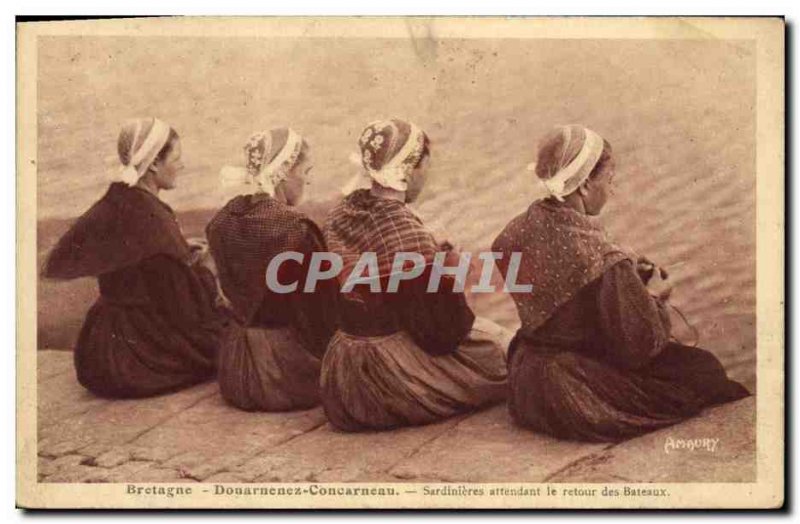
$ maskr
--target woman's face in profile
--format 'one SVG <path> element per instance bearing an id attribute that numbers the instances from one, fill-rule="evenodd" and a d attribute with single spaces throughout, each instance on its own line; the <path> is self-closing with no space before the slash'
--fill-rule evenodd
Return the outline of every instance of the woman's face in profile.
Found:
<path id="1" fill-rule="evenodd" d="M 153 178 L 158 189 L 168 190 L 176 187 L 176 181 L 178 173 L 183 170 L 184 166 L 181 159 L 182 152 L 180 139 L 175 138 L 170 151 L 162 160 L 155 161 L 151 167 L 151 171 L 155 174 Z"/>
<path id="2" fill-rule="evenodd" d="M 305 149 L 300 160 L 289 173 L 286 178 L 282 183 L 283 187 L 283 192 L 288 205 L 295 206 L 301 202 L 303 197 L 306 185 L 310 185 L 310 172 L 313 167 L 313 160 L 308 149 Z"/>
<path id="3" fill-rule="evenodd" d="M 588 180 L 586 186 L 588 191 L 584 195 L 584 207 L 587 214 L 592 215 L 599 215 L 612 193 L 612 184 L 615 173 L 615 162 L 613 156 L 606 161 L 597 174 Z"/>
<path id="4" fill-rule="evenodd" d="M 424 158 L 420 162 L 414 169 L 410 177 L 406 191 L 406 202 L 411 203 L 417 200 L 425 185 L 427 173 L 430 163 L 430 154 L 426 154 Z"/>

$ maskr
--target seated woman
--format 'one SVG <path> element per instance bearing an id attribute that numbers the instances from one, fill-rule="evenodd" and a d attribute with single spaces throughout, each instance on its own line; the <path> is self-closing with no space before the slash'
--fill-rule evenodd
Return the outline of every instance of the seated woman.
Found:
<path id="1" fill-rule="evenodd" d="M 432 260 L 440 249 L 429 230 L 405 204 L 416 200 L 424 184 L 430 145 L 427 136 L 412 124 L 396 119 L 369 124 L 360 138 L 361 160 L 370 188 L 354 190 L 330 213 L 324 230 L 329 249 L 343 258 L 341 277 L 350 275 L 363 252 L 375 252 L 382 293 L 363 282 L 349 290 L 343 285 L 340 330 L 334 335 L 323 362 L 321 382 L 322 401 L 327 417 L 335 427 L 348 431 L 383 429 L 430 423 L 503 400 L 506 396 L 506 362 L 500 327 L 483 319 L 477 322 L 462 293 L 454 291 L 453 276 L 444 275 L 438 293 L 426 293 Z M 386 291 L 386 282 L 397 252 L 413 252 L 425 258 L 426 270 L 417 278 L 403 281 L 394 294 Z"/>
<path id="2" fill-rule="evenodd" d="M 222 395 L 231 404 L 245 410 L 280 411 L 309 408 L 319 403 L 319 386 L 320 360 L 336 327 L 336 304 L 338 289 L 331 281 L 318 283 L 315 293 L 302 292 L 307 265 L 283 263 L 279 278 L 282 282 L 300 281 L 297 293 L 281 294 L 271 291 L 266 282 L 267 268 L 273 257 L 287 251 L 301 252 L 306 263 L 314 251 L 327 251 L 321 232 L 313 222 L 291 207 L 300 202 L 312 162 L 306 141 L 291 129 L 281 128 L 253 135 L 245 147 L 246 169 L 226 168 L 222 170 L 223 184 L 238 184 L 242 194 L 232 199 L 213 217 L 206 230 L 223 293 L 229 301 L 236 319 L 229 327 L 220 350 L 218 378 Z"/>
<path id="3" fill-rule="evenodd" d="M 671 288 L 664 271 L 610 242 L 596 218 L 607 201 L 615 169 L 610 145 L 596 133 L 579 125 L 558 128 L 540 145 L 535 171 L 544 199 L 533 203 L 526 212 L 513 219 L 493 243 L 493 250 L 505 254 L 496 262 L 505 277 L 511 252 L 522 252 L 516 282 L 533 285 L 531 293 L 513 294 L 522 325 L 509 350 L 510 411 L 516 423 L 561 438 L 592 441 L 616 441 L 674 424 L 698 413 L 704 407 L 739 399 L 749 395 L 745 387 L 728 379 L 719 361 L 708 351 L 671 342 L 666 302 Z"/>
<path id="4" fill-rule="evenodd" d="M 43 277 L 64 279 L 92 276 L 98 278 L 100 296 L 88 312 L 73 354 L 78 380 L 85 387 L 98 395 L 112 397 L 144 397 L 178 389 L 210 378 L 214 372 L 218 341 L 223 325 L 223 317 L 215 307 L 216 287 L 213 276 L 184 238 L 171 208 L 158 198 L 159 191 L 175 188 L 177 173 L 182 169 L 180 141 L 175 131 L 156 118 L 143 118 L 128 122 L 119 134 L 118 153 L 123 166 L 123 181 L 112 183 L 105 195 L 77 220 L 48 255 L 43 271 Z"/>

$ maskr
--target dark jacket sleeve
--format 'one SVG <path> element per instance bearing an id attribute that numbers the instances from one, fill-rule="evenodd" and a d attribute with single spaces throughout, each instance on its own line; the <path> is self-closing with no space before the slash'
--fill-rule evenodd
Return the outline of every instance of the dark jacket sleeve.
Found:
<path id="1" fill-rule="evenodd" d="M 145 280 L 152 307 L 156 308 L 160 316 L 166 321 L 200 344 L 216 346 L 224 323 L 224 319 L 214 302 L 213 288 L 207 280 L 213 276 L 201 274 L 195 269 L 168 255 L 156 255 L 145 260 L 140 264 Z"/>
<path id="2" fill-rule="evenodd" d="M 475 317 L 468 305 L 463 292 L 454 292 L 455 278 L 448 275 L 442 276 L 439 288 L 436 292 L 428 293 L 427 288 L 431 270 L 429 265 L 425 272 L 419 277 L 412 280 L 402 282 L 393 298 L 398 316 L 400 327 L 406 331 L 423 350 L 432 355 L 442 355 L 454 352 L 471 330 Z"/>
<path id="3" fill-rule="evenodd" d="M 664 304 L 650 296 L 646 288 L 629 260 L 624 260 L 611 267 L 600 279 L 597 297 L 601 331 L 609 360 L 620 367 L 634 369 L 642 366 L 659 353 L 668 342 L 670 335 L 669 319 Z"/>
<path id="4" fill-rule="evenodd" d="M 312 253 L 327 251 L 323 237 L 316 225 L 309 220 L 303 220 L 303 227 L 305 231 L 300 249 L 304 256 L 304 264 L 285 264 L 287 271 L 294 274 L 286 275 L 286 282 L 298 281 L 297 292 L 289 294 L 289 303 L 291 310 L 292 322 L 306 348 L 319 358 L 324 354 L 330 339 L 338 327 L 339 313 L 338 301 L 339 297 L 339 288 L 336 278 L 317 281 L 313 292 L 307 293 L 303 292 Z"/>

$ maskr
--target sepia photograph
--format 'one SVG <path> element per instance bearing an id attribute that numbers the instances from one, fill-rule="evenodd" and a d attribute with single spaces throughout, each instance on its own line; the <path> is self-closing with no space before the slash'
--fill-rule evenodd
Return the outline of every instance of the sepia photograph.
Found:
<path id="1" fill-rule="evenodd" d="M 17 501 L 22 507 L 417 508 L 765 508 L 783 505 L 784 20 L 780 18 L 261 18 L 170 17 L 18 23 L 18 192 Z"/>

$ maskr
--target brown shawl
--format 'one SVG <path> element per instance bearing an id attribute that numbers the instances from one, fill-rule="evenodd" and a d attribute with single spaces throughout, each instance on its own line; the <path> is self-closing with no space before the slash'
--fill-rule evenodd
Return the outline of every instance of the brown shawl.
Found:
<path id="1" fill-rule="evenodd" d="M 612 266 L 623 259 L 632 259 L 632 254 L 609 242 L 603 228 L 597 219 L 580 213 L 570 208 L 545 201 L 533 203 L 526 212 L 514 218 L 494 241 L 492 251 L 503 253 L 503 258 L 496 262 L 501 272 L 506 277 L 511 252 L 521 252 L 522 256 L 516 283 L 521 284 L 530 284 L 534 287 L 530 293 L 512 293 L 523 328 L 533 330 L 545 323 L 561 305 L 567 302 L 585 286 L 596 279 Z"/>
<path id="2" fill-rule="evenodd" d="M 181 232 L 172 209 L 154 195 L 142 189 L 130 187 L 123 183 L 119 182 L 111 184 L 105 195 L 77 220 L 61 238 L 49 254 L 42 270 L 42 275 L 47 278 L 68 279 L 105 274 L 140 262 L 155 255 L 165 254 L 182 261 L 189 260 L 190 250 Z"/>

